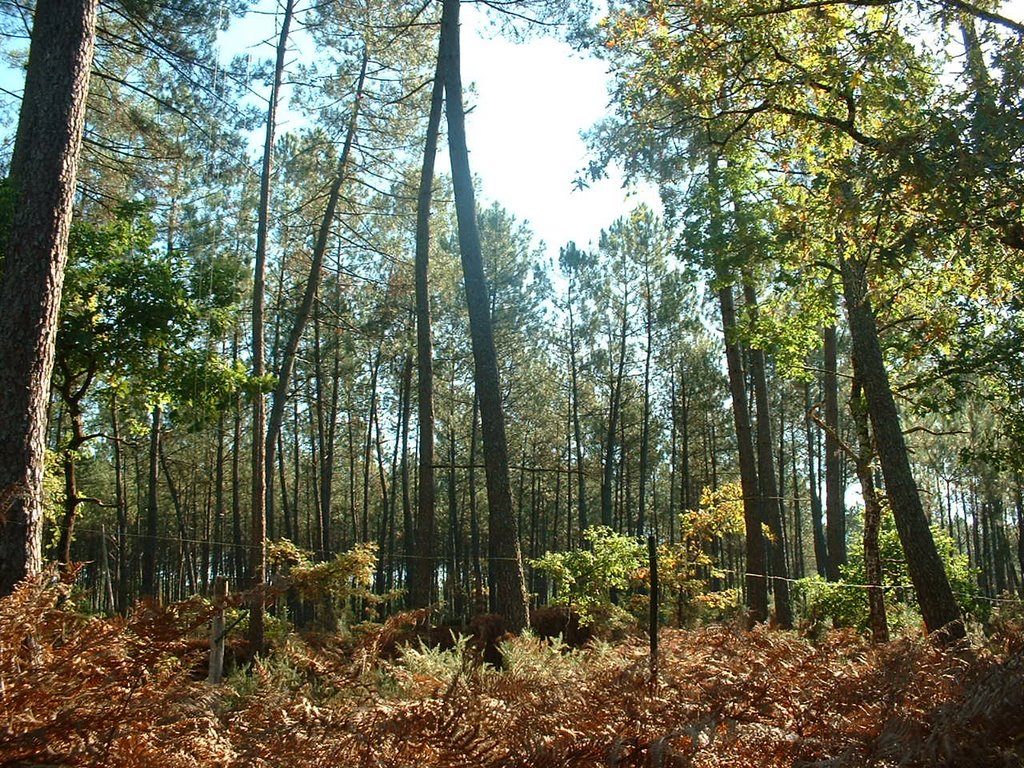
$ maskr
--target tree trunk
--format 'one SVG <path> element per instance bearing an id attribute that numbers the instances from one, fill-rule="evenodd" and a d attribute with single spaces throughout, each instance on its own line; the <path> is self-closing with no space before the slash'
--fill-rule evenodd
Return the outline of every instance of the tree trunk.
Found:
<path id="1" fill-rule="evenodd" d="M 86 372 L 79 386 L 74 387 L 71 372 L 64 370 L 56 389 L 59 389 L 61 398 L 67 409 L 71 435 L 61 450 L 64 475 L 64 519 L 61 527 L 57 550 L 59 561 L 66 566 L 71 563 L 71 545 L 73 540 L 78 508 L 86 499 L 79 494 L 77 478 L 77 462 L 78 452 L 89 439 L 85 432 L 83 417 L 82 401 L 93 380 L 93 372 Z M 63 367 L 58 362 L 58 368 Z"/>
<path id="2" fill-rule="evenodd" d="M 321 557 L 326 561 L 333 556 L 332 538 L 333 534 L 333 525 L 335 448 L 341 385 L 341 345 L 336 337 L 331 349 L 332 355 L 329 389 L 326 405 L 323 393 L 323 376 L 319 362 L 315 367 L 317 374 L 316 382 L 318 425 L 318 437 L 320 441 L 320 491 L 318 520 L 320 525 L 319 533 Z M 314 315 L 314 356 L 320 361 L 321 336 L 319 326 L 319 310 Z M 336 317 L 341 317 L 341 267 L 339 259 L 334 311 Z"/>
<path id="3" fill-rule="evenodd" d="M 775 598 L 776 618 L 781 629 L 790 629 L 794 625 L 789 593 L 789 575 L 787 566 L 782 519 L 782 504 L 776 481 L 774 450 L 766 373 L 766 364 L 763 350 L 751 348 L 749 352 L 751 375 L 755 397 L 756 415 L 757 479 L 763 519 L 770 530 L 772 540 L 768 542 L 773 574 L 772 591 Z M 746 305 L 752 319 L 756 319 L 757 306 L 754 288 L 748 282 L 744 287 Z"/>
<path id="4" fill-rule="evenodd" d="M 283 425 L 284 410 L 300 343 L 311 313 L 318 289 L 332 224 L 336 213 L 342 187 L 347 176 L 348 164 L 353 144 L 364 91 L 369 55 L 368 49 L 364 48 L 362 62 L 347 133 L 323 215 L 318 229 L 313 251 L 311 265 L 302 300 L 296 314 L 283 354 L 277 381 L 272 397 L 272 405 L 267 425 L 265 452 L 265 462 L 270 471 L 265 473 L 268 496 L 273 493 L 272 472 L 276 456 L 277 437 Z"/>
<path id="5" fill-rule="evenodd" d="M 941 560 L 936 549 L 911 468 L 898 410 L 891 390 L 879 339 L 875 315 L 869 299 L 866 266 L 862 261 L 840 257 L 845 301 L 854 353 L 865 394 L 881 467 L 898 534 L 906 556 L 911 579 L 915 589 L 927 630 L 931 632 L 942 630 L 949 639 L 964 638 L 965 628 Z"/>
<path id="6" fill-rule="evenodd" d="M 9 594 L 21 580 L 36 575 L 41 567 L 42 504 L 47 410 L 58 313 L 60 307 L 77 168 L 95 39 L 96 0 L 38 0 L 35 6 L 32 37 L 17 134 L 10 167 L 10 179 L 15 195 L 15 207 L 0 280 L 0 522 L 0 596 Z"/>
<path id="7" fill-rule="evenodd" d="M 869 626 L 874 644 L 888 642 L 889 636 L 883 588 L 883 575 L 879 544 L 879 535 L 882 513 L 875 486 L 872 462 L 874 450 L 871 440 L 867 407 L 863 400 L 860 383 L 855 377 L 852 386 L 850 408 L 858 439 L 858 451 L 855 463 L 864 502 L 863 542 L 869 609 Z"/>
<path id="8" fill-rule="evenodd" d="M 234 579 L 236 584 L 246 584 L 247 554 L 244 542 L 242 523 L 241 494 L 242 420 L 242 398 L 237 396 L 234 407 L 231 460 L 231 486 L 232 490 L 231 503 L 232 525 L 232 558 Z"/>
<path id="9" fill-rule="evenodd" d="M 285 8 L 277 48 L 274 75 L 268 106 L 266 130 L 260 181 L 260 192 L 258 208 L 252 310 L 252 374 L 258 388 L 253 398 L 252 453 L 251 461 L 252 475 L 252 532 L 251 571 L 255 587 L 260 590 L 265 580 L 268 486 L 272 487 L 273 460 L 267 462 L 265 426 L 266 413 L 262 382 L 265 372 L 264 321 L 265 270 L 269 224 L 269 215 L 274 138 L 276 130 L 276 115 L 287 50 L 287 43 L 295 0 L 286 0 Z M 262 596 L 258 595 L 250 608 L 249 627 L 250 641 L 258 654 L 264 649 L 264 616 Z"/>
<path id="10" fill-rule="evenodd" d="M 430 602 L 435 569 L 436 485 L 434 468 L 435 440 L 434 426 L 432 322 L 429 289 L 430 221 L 435 163 L 443 104 L 444 80 L 440 54 L 434 75 L 417 204 L 417 218 L 415 250 L 416 337 L 417 347 L 417 402 L 419 473 L 417 492 L 417 508 L 413 555 L 409 560 L 409 605 L 414 608 L 427 606 Z M 439 52 L 445 48 L 447 30 L 442 26 Z"/>
<path id="11" fill-rule="evenodd" d="M 191 542 L 182 502 L 161 445 L 158 449 L 160 465 L 163 471 L 178 528 L 179 544 L 179 550 L 183 569 L 188 581 L 188 593 L 192 595 L 198 594 L 198 575 L 193 554 L 190 546 Z"/>
<path id="12" fill-rule="evenodd" d="M 1021 593 L 1024 597 L 1024 488 L 1019 474 L 1015 479 L 1014 496 L 1014 503 L 1016 515 L 1017 527 L 1017 558 L 1019 567 L 1022 575 Z"/>
<path id="13" fill-rule="evenodd" d="M 744 514 L 746 564 L 745 569 L 746 600 L 751 622 L 758 623 L 768 620 L 767 575 L 762 520 L 758 503 L 759 491 L 758 476 L 741 348 L 736 339 L 736 316 L 733 288 L 724 265 L 717 268 L 718 295 L 725 345 L 732 412 L 737 441 Z M 712 201 L 711 220 L 712 247 L 719 247 L 723 236 L 718 157 L 712 152 L 708 160 L 708 183 Z M 717 481 L 713 479 L 713 487 L 717 487 Z"/>
<path id="14" fill-rule="evenodd" d="M 614 527 L 613 503 L 616 463 L 615 459 L 616 439 L 621 408 L 622 385 L 624 377 L 627 346 L 627 295 L 623 300 L 619 340 L 618 360 L 611 384 L 611 392 L 604 450 L 604 459 L 601 492 L 601 524 L 607 527 Z"/>
<path id="15" fill-rule="evenodd" d="M 212 549 L 212 566 L 210 575 L 214 578 L 225 575 L 224 560 L 224 543 L 226 510 L 224 494 L 225 476 L 224 466 L 225 460 L 225 422 L 224 415 L 222 411 L 218 417 L 216 432 L 216 448 L 214 486 L 214 519 Z"/>
<path id="16" fill-rule="evenodd" d="M 847 563 L 845 503 L 842 475 L 842 456 L 839 438 L 839 419 L 837 365 L 837 340 L 836 329 L 833 324 L 824 330 L 824 374 L 825 472 L 826 496 L 825 502 L 826 538 L 828 556 L 826 572 L 829 581 L 838 581 L 841 577 L 840 567 Z"/>
<path id="17" fill-rule="evenodd" d="M 646 537 L 647 529 L 646 509 L 647 503 L 647 485 L 649 471 L 651 404 L 650 390 L 654 335 L 654 326 L 653 287 L 651 279 L 649 263 L 645 259 L 644 268 L 644 292 L 645 316 L 644 320 L 646 341 L 645 350 L 642 394 L 643 398 L 638 486 L 636 537 L 641 538 Z"/>
<path id="18" fill-rule="evenodd" d="M 793 490 L 793 528 L 794 532 L 793 543 L 794 556 L 793 560 L 794 568 L 793 572 L 794 578 L 801 579 L 806 577 L 802 505 L 801 500 L 801 483 L 798 466 L 798 453 L 797 449 L 798 433 L 794 425 L 790 432 L 790 450 L 791 482 Z"/>
<path id="19" fill-rule="evenodd" d="M 477 502 L 475 466 L 476 462 L 478 411 L 478 401 L 474 397 L 471 419 L 470 449 L 467 474 L 467 481 L 469 502 L 472 568 L 473 572 L 474 610 L 481 613 L 489 609 L 484 600 L 484 590 L 485 580 L 482 565 L 483 559 L 481 549 L 481 531 L 479 511 Z M 488 566 L 487 589 L 493 596 L 493 582 L 491 578 L 493 564 L 490 543 L 488 543 Z"/>
<path id="20" fill-rule="evenodd" d="M 678 436 L 679 432 L 678 425 L 679 413 L 677 389 L 677 375 L 674 365 L 670 377 L 670 398 L 669 413 L 670 435 L 670 450 L 669 454 L 670 466 L 669 513 L 669 544 L 673 546 L 676 542 L 676 519 L 678 506 L 677 501 L 677 490 L 679 469 L 678 452 Z"/>
<path id="21" fill-rule="evenodd" d="M 761 527 L 762 523 L 758 501 L 759 493 L 757 469 L 740 346 L 733 337 L 736 325 L 733 291 L 731 286 L 725 285 L 718 289 L 720 307 L 726 344 L 726 354 L 734 423 L 737 439 L 744 513 L 744 523 L 746 542 L 746 575 L 745 579 L 748 605 L 752 622 L 765 622 L 768 617 L 766 567 L 764 541 Z"/>
<path id="22" fill-rule="evenodd" d="M 512 632 L 519 632 L 528 625 L 528 605 L 518 533 L 518 524 L 512 509 L 509 482 L 508 449 L 506 440 L 502 396 L 488 300 L 489 293 L 483 266 L 472 177 L 466 140 L 459 43 L 459 0 L 444 0 L 442 22 L 447 37 L 445 49 L 439 52 L 444 61 L 447 121 L 449 132 L 449 147 L 455 196 L 459 242 L 470 322 L 476 389 L 480 404 L 487 484 L 489 531 L 495 554 L 495 605 Z"/>
<path id="23" fill-rule="evenodd" d="M 382 359 L 382 353 L 383 343 L 378 346 L 371 365 L 370 395 L 369 410 L 367 417 L 366 437 L 363 447 L 363 495 L 361 513 L 361 522 L 360 541 L 367 542 L 372 540 L 369 521 L 371 465 L 373 446 L 373 433 L 377 415 L 378 383 L 379 372 Z"/>
<path id="24" fill-rule="evenodd" d="M 584 468 L 584 453 L 581 423 L 579 411 L 579 392 L 577 352 L 577 343 L 572 306 L 572 291 L 574 276 L 570 274 L 567 300 L 569 316 L 570 376 L 571 376 L 572 420 L 573 439 L 575 446 L 577 473 L 577 501 L 579 530 L 582 538 L 582 534 L 589 526 L 587 507 L 585 475 Z"/>
<path id="25" fill-rule="evenodd" d="M 158 589 L 156 577 L 157 563 L 157 542 L 159 518 L 158 476 L 162 408 L 158 402 L 152 410 L 149 448 L 148 471 L 148 490 L 146 512 L 146 526 L 142 544 L 142 575 L 141 594 L 153 598 L 158 597 Z"/>
<path id="26" fill-rule="evenodd" d="M 810 495 L 810 512 L 812 519 L 813 544 L 817 574 L 824 578 L 827 573 L 828 556 L 822 517 L 823 512 L 818 482 L 818 475 L 815 470 L 816 459 L 819 443 L 815 437 L 816 433 L 812 427 L 812 413 L 813 407 L 809 382 L 805 387 L 805 430 L 807 457 L 807 471 Z"/>
<path id="27" fill-rule="evenodd" d="M 122 616 L 126 614 L 129 602 L 130 562 L 128 555 L 128 517 L 125 487 L 123 449 L 121 441 L 116 392 L 111 391 L 110 411 L 114 460 L 115 486 L 115 499 L 117 526 L 117 544 L 116 577 L 118 586 L 117 591 L 117 612 Z"/>

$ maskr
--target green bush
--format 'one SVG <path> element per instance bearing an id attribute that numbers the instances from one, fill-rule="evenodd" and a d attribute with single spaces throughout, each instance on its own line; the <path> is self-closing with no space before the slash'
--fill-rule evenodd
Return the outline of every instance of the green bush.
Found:
<path id="1" fill-rule="evenodd" d="M 835 625 L 855 628 L 862 632 L 868 631 L 868 589 L 863 547 L 852 547 L 848 563 L 841 568 L 842 578 L 839 582 L 828 582 L 818 576 L 801 579 L 794 584 L 793 596 L 799 615 L 807 622 L 814 624 L 829 620 Z M 891 630 L 898 631 L 919 625 L 922 621 L 906 560 L 891 513 L 883 515 L 879 539 L 879 547 L 882 564 L 882 578 L 888 622 Z M 979 597 L 974 570 L 970 567 L 968 558 L 957 550 L 956 543 L 942 527 L 934 526 L 931 531 L 955 596 L 965 617 L 983 621 L 987 618 L 987 606 Z"/>
<path id="2" fill-rule="evenodd" d="M 628 613 L 613 602 L 613 595 L 629 588 L 634 578 L 645 562 L 646 551 L 635 537 L 617 533 L 605 526 L 592 526 L 583 533 L 589 544 L 590 548 L 563 552 L 548 552 L 542 557 L 529 562 L 532 567 L 548 575 L 555 588 L 555 604 L 571 606 L 579 612 L 581 624 L 592 624 L 599 620 L 607 625 L 633 623 Z"/>

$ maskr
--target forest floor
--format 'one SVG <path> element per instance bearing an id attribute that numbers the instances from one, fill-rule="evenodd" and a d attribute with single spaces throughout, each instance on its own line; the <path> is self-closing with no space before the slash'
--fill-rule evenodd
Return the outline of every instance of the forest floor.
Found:
<path id="1" fill-rule="evenodd" d="M 645 639 L 571 649 L 522 637 L 503 644 L 504 669 L 482 666 L 471 651 L 410 650 L 392 659 L 387 651 L 398 629 L 395 621 L 357 641 L 285 639 L 266 660 L 214 687 L 197 678 L 205 672 L 200 637 L 209 610 L 195 603 L 135 611 L 129 620 L 88 617 L 70 611 L 56 587 L 30 586 L 0 603 L 0 764 L 63 766 L 357 766 L 433 768 L 437 766 L 958 766 L 1024 766 L 1024 630 L 1008 625 L 969 647 L 944 649 L 920 637 L 905 637 L 875 648 L 852 633 L 833 631 L 813 640 L 785 631 L 714 626 L 693 630 L 662 630 L 659 668 L 653 684 Z"/>

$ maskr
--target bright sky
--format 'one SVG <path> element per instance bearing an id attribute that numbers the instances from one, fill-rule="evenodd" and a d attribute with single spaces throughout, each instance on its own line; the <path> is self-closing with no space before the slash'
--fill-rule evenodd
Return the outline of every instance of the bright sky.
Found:
<path id="1" fill-rule="evenodd" d="M 479 181 L 476 193 L 481 208 L 497 202 L 520 221 L 526 221 L 552 258 L 571 239 L 582 248 L 597 240 L 600 231 L 644 201 L 656 209 L 660 206 L 655 189 L 646 186 L 639 195 L 623 189 L 619 175 L 591 184 L 588 189 L 574 190 L 573 183 L 587 163 L 586 147 L 580 135 L 605 114 L 608 98 L 604 64 L 575 52 L 568 45 L 547 37 L 516 45 L 489 32 L 485 14 L 467 2 L 462 9 L 462 67 L 468 102 L 467 129 L 471 169 Z M 232 27 L 232 31 L 220 40 L 224 51 L 250 50 L 257 59 L 273 58 L 275 0 L 262 0 L 259 13 L 252 13 Z M 451 172 L 443 143 L 436 166 L 439 172 Z M 280 116 L 279 131 L 294 128 L 286 108 Z M 265 40 L 252 48 L 242 41 Z M 262 142 L 262 129 L 256 133 Z"/>
<path id="2" fill-rule="evenodd" d="M 475 92 L 466 97 L 472 110 L 466 118 L 471 168 L 480 181 L 477 200 L 484 206 L 495 200 L 519 219 L 527 221 L 538 238 L 546 243 L 552 256 L 571 239 L 584 249 L 589 242 L 596 242 L 599 231 L 643 202 L 658 207 L 657 193 L 651 188 L 624 190 L 619 176 L 592 183 L 586 190 L 574 189 L 573 181 L 587 163 L 587 151 L 580 134 L 604 116 L 608 102 L 607 81 L 603 62 L 574 52 L 568 45 L 546 37 L 521 44 L 475 34 L 482 14 L 471 6 L 463 7 L 462 60 L 464 82 L 475 84 Z"/>

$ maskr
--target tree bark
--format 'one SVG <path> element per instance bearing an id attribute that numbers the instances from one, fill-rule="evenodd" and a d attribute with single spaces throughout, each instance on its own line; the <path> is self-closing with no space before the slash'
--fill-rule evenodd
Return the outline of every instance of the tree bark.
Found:
<path id="1" fill-rule="evenodd" d="M 501 388 L 488 299 L 489 295 L 483 264 L 472 177 L 466 140 L 459 43 L 459 0 L 444 0 L 442 19 L 447 45 L 439 54 L 444 60 L 447 123 L 449 131 L 449 148 L 455 196 L 459 242 L 469 314 L 476 389 L 480 404 L 488 503 L 489 533 L 495 556 L 495 606 L 512 632 L 519 632 L 528 625 L 528 605 L 518 531 L 518 522 L 513 513 L 509 483 L 509 466 Z"/>
<path id="2" fill-rule="evenodd" d="M 815 438 L 815 432 L 812 426 L 812 415 L 814 407 L 811 396 L 810 383 L 805 385 L 805 432 L 807 456 L 807 471 L 810 496 L 810 511 L 812 523 L 813 547 L 817 574 L 823 578 L 827 575 L 828 554 L 822 518 L 823 512 L 818 481 L 818 475 L 815 470 L 816 458 L 819 453 L 819 443 Z"/>
<path id="3" fill-rule="evenodd" d="M 932 536 L 911 469 L 900 418 L 891 389 L 879 339 L 875 314 L 870 302 L 865 263 L 860 260 L 850 260 L 840 256 L 845 301 L 854 353 L 865 394 L 887 495 L 890 501 L 898 534 L 906 556 L 911 579 L 914 586 L 927 630 L 932 633 L 941 630 L 951 640 L 965 637 L 965 627 Z"/>
<path id="4" fill-rule="evenodd" d="M 409 561 L 409 595 L 411 608 L 424 607 L 430 604 L 435 567 L 436 487 L 434 467 L 435 441 L 433 399 L 433 365 L 432 324 L 429 288 L 430 218 L 432 204 L 433 182 L 443 103 L 444 81 L 440 53 L 446 46 L 446 30 L 443 26 L 440 33 L 438 62 L 435 69 L 418 195 L 415 249 L 415 277 L 417 368 L 417 419 L 419 428 L 417 506 L 413 554 Z"/>
<path id="5" fill-rule="evenodd" d="M 837 337 L 835 325 L 831 325 L 824 330 L 824 377 L 823 382 L 824 394 L 825 450 L 825 483 L 826 487 L 825 516 L 826 543 L 828 552 L 826 572 L 829 581 L 838 581 L 841 577 L 841 568 L 847 561 L 845 502 L 842 475 L 842 451 L 839 438 L 839 417 L 837 363 Z"/>
<path id="6" fill-rule="evenodd" d="M 726 267 L 720 264 L 716 270 L 716 278 L 719 284 L 718 295 L 725 345 L 732 412 L 737 441 L 744 514 L 746 566 L 745 571 L 746 599 L 751 621 L 755 623 L 766 622 L 768 617 L 766 558 L 761 516 L 758 502 L 759 492 L 758 473 L 751 425 L 741 347 L 735 338 L 736 328 L 736 315 L 733 290 Z M 711 224 L 712 246 L 717 246 L 723 236 L 718 157 L 711 152 L 708 162 L 708 183 L 712 201 Z M 717 481 L 713 479 L 713 487 L 717 487 Z"/>
<path id="7" fill-rule="evenodd" d="M 21 580 L 36 575 L 41 567 L 42 506 L 46 424 L 58 313 L 61 300 L 76 176 L 95 40 L 96 0 L 37 0 L 22 104 L 9 175 L 15 196 L 15 210 L 6 248 L 0 292 L 0 596 L 9 594 Z"/>
<path id="8" fill-rule="evenodd" d="M 882 580 L 882 564 L 879 547 L 879 536 L 882 512 L 874 483 L 872 463 L 874 449 L 871 440 L 867 408 L 863 400 L 860 383 L 855 376 L 852 388 L 850 407 L 858 439 L 858 448 L 855 464 L 864 502 L 863 542 L 869 609 L 869 625 L 873 643 L 888 643 L 889 636 Z"/>
<path id="9" fill-rule="evenodd" d="M 768 617 L 766 566 L 764 541 L 761 527 L 762 523 L 758 501 L 759 493 L 757 468 L 748 405 L 741 351 L 738 343 L 732 337 L 735 331 L 736 321 L 732 286 L 719 287 L 718 294 L 726 345 L 726 352 L 733 418 L 737 439 L 744 514 L 744 523 L 746 542 L 746 574 L 745 578 L 748 608 L 753 622 L 765 622 Z"/>
<path id="10" fill-rule="evenodd" d="M 794 625 L 789 592 L 789 575 L 786 558 L 781 499 L 776 481 L 773 440 L 767 382 L 765 356 L 763 350 L 751 348 L 749 352 L 750 370 L 755 399 L 756 415 L 756 441 L 758 490 L 761 509 L 761 517 L 769 527 L 772 539 L 768 544 L 773 574 L 772 589 L 775 599 L 776 618 L 780 628 L 789 629 Z M 756 319 L 757 308 L 755 290 L 749 283 L 745 283 L 744 288 L 747 311 Z"/>
<path id="11" fill-rule="evenodd" d="M 162 409 L 160 402 L 152 406 L 148 464 L 148 490 L 146 510 L 146 524 L 142 544 L 142 575 L 141 594 L 153 598 L 158 597 L 157 570 L 157 542 L 159 519 L 158 472 L 159 450 L 161 431 Z"/>
<path id="12" fill-rule="evenodd" d="M 265 270 L 269 227 L 269 214 L 276 116 L 287 50 L 287 43 L 295 0 L 286 1 L 277 49 L 274 76 L 269 99 L 258 203 L 252 310 L 252 374 L 257 387 L 253 397 L 252 447 L 251 468 L 252 552 L 251 570 L 255 587 L 259 590 L 265 582 L 268 486 L 272 487 L 273 461 L 267 462 L 265 429 L 266 411 L 262 382 L 265 372 L 264 325 Z M 250 608 L 249 626 L 250 640 L 258 653 L 263 651 L 264 643 L 264 620 L 262 596 L 258 595 Z"/>

